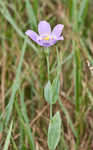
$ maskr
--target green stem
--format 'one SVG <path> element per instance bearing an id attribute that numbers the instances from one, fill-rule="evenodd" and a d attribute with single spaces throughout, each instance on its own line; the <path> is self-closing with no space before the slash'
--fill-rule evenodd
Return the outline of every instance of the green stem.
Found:
<path id="1" fill-rule="evenodd" d="M 50 120 L 52 120 L 52 102 L 50 105 Z"/>
<path id="2" fill-rule="evenodd" d="M 73 42 L 74 54 L 74 75 L 75 83 L 74 81 L 75 89 L 75 107 L 76 111 L 74 112 L 76 112 L 75 117 L 77 121 L 80 116 L 80 110 L 81 96 L 81 67 L 80 52 L 78 46 L 77 48 L 77 44 L 74 40 Z M 80 142 L 79 134 L 80 136 L 80 121 L 77 127 L 77 132 L 78 136 L 76 141 L 76 145 L 77 147 L 76 148 L 77 150 Z"/>
<path id="3" fill-rule="evenodd" d="M 50 75 L 49 62 L 49 49 L 47 47 L 46 55 L 47 65 L 48 77 L 48 82 L 50 79 Z M 50 105 L 50 121 L 52 118 L 52 102 Z"/>
<path id="4" fill-rule="evenodd" d="M 49 74 L 49 52 L 47 56 L 46 57 L 47 61 L 47 65 L 48 77 L 48 81 L 50 79 Z"/>

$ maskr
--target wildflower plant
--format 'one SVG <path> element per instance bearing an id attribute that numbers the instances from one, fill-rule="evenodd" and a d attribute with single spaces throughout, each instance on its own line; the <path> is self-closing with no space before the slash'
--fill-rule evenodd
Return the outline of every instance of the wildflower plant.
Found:
<path id="1" fill-rule="evenodd" d="M 49 47 L 55 44 L 60 40 L 64 40 L 63 36 L 61 35 L 64 25 L 60 24 L 56 25 L 51 32 L 51 27 L 49 23 L 46 21 L 40 21 L 40 23 L 38 25 L 38 34 L 35 32 L 31 30 L 28 30 L 24 33 L 29 37 L 35 42 L 39 45 L 44 47 L 46 57 L 47 65 L 48 77 L 48 81 L 44 89 L 44 95 L 46 102 L 48 102 L 50 105 L 50 121 L 48 131 L 48 146 L 50 150 L 55 150 L 60 138 L 61 128 L 61 119 L 59 111 L 53 116 L 52 113 L 52 105 L 55 104 L 59 97 L 60 81 L 59 77 L 61 68 L 60 67 L 60 61 L 58 53 L 58 50 L 57 53 L 58 61 L 57 74 L 52 83 L 51 84 L 50 77 L 50 73 L 49 56 L 49 51 L 50 53 Z"/>

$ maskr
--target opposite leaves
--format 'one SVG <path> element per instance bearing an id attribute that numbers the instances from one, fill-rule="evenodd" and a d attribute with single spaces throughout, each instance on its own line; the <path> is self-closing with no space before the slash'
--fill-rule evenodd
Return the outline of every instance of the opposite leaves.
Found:
<path id="1" fill-rule="evenodd" d="M 50 150 L 55 150 L 57 145 L 58 145 L 59 140 L 60 140 L 61 126 L 61 119 L 60 114 L 58 111 L 54 116 L 50 122 L 48 130 L 48 146 Z"/>
<path id="2" fill-rule="evenodd" d="M 56 77 L 53 81 L 52 86 L 49 80 L 44 89 L 44 96 L 46 101 L 50 104 L 55 104 L 58 98 L 59 94 L 60 82 L 58 77 Z"/>

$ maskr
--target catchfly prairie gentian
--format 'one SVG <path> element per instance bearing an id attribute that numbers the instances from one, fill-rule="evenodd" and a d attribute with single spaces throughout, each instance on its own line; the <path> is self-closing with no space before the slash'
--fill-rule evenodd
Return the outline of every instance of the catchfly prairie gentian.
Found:
<path id="1" fill-rule="evenodd" d="M 58 24 L 54 27 L 52 31 L 51 32 L 51 27 L 49 23 L 46 21 L 40 21 L 38 25 L 38 33 L 40 34 L 38 34 L 35 32 L 31 30 L 28 30 L 24 33 L 28 36 L 35 42 L 41 46 L 45 47 L 49 47 L 55 44 L 56 44 L 56 42 L 60 40 L 64 40 L 63 36 L 61 36 L 62 31 L 64 26 L 63 24 Z"/>
<path id="2" fill-rule="evenodd" d="M 60 79 L 60 73 L 59 73 L 61 69 L 59 67 L 59 62 L 61 65 L 59 58 L 58 61 L 58 65 L 57 74 L 52 83 L 51 84 L 50 77 L 50 72 L 49 55 L 50 50 L 46 47 L 49 47 L 57 43 L 57 41 L 62 40 L 64 39 L 62 35 L 61 36 L 64 25 L 60 24 L 58 24 L 54 27 L 52 31 L 51 32 L 51 27 L 49 23 L 46 21 L 40 21 L 38 25 L 38 34 L 35 32 L 31 30 L 28 30 L 24 33 L 29 37 L 35 42 L 39 45 L 45 47 L 44 50 L 46 58 L 47 66 L 48 77 L 48 81 L 44 88 L 44 97 L 47 103 L 48 102 L 50 105 L 50 121 L 48 131 L 48 141 L 47 139 L 49 149 L 54 150 L 55 150 L 60 138 L 61 128 L 61 119 L 59 111 L 53 116 L 52 115 L 52 105 L 55 104 L 59 97 Z M 57 53 L 58 55 L 58 50 Z M 41 52 L 40 55 L 42 54 Z"/>

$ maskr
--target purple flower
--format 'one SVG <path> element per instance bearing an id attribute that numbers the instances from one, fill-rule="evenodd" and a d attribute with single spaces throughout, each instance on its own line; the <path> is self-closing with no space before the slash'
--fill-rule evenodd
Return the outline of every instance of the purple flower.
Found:
<path id="1" fill-rule="evenodd" d="M 38 25 L 38 29 L 39 35 L 35 32 L 31 30 L 28 30 L 25 32 L 26 34 L 27 35 L 34 41 L 41 46 L 48 47 L 52 46 L 53 45 L 58 41 L 60 40 L 64 40 L 63 36 L 61 36 L 61 35 L 64 25 L 60 24 L 56 25 L 51 33 L 51 28 L 49 23 L 45 21 L 40 21 L 40 23 Z"/>

